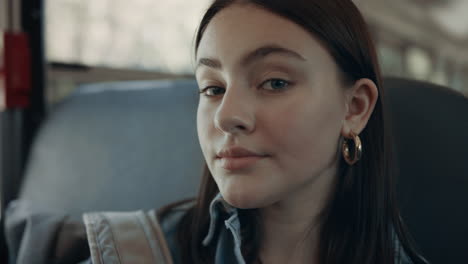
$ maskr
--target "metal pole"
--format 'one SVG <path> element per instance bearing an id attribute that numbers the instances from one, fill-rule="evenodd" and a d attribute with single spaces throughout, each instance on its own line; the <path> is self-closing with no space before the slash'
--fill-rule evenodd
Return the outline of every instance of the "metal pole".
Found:
<path id="1" fill-rule="evenodd" d="M 8 10 L 13 12 L 7 15 L 12 18 L 8 18 L 10 28 L 4 30 L 10 33 L 26 33 L 29 44 L 28 52 L 31 54 L 29 69 L 32 75 L 25 76 L 31 79 L 30 96 L 26 99 L 30 102 L 27 107 L 18 105 L 5 109 L 1 115 L 2 120 L 1 153 L 1 178 L 0 192 L 1 196 L 0 207 L 0 211 L 4 211 L 8 203 L 17 197 L 23 176 L 23 172 L 27 160 L 30 147 L 37 130 L 43 118 L 45 110 L 44 97 L 45 75 L 44 70 L 45 66 L 43 32 L 43 2 L 39 0 L 32 1 L 26 0 L 8 0 Z"/>
<path id="2" fill-rule="evenodd" d="M 0 96 L 9 91 L 8 96 L 11 100 L 7 104 L 1 103 L 0 104 L 8 107 L 0 110 L 0 244 L 0 263 L 6 263 L 8 258 L 3 231 L 4 214 L 7 204 L 18 196 L 30 147 L 37 130 L 43 118 L 45 111 L 44 97 L 45 73 L 43 15 L 43 0 L 0 0 L 0 34 L 2 42 L 8 38 L 8 52 L 4 52 L 7 45 L 0 45 L 0 67 L 9 71 L 3 71 L 3 78 L 0 74 Z M 6 79 L 15 81 L 6 83 Z M 7 61 L 8 56 L 8 63 L 2 63 Z"/>
<path id="3" fill-rule="evenodd" d="M 21 76 L 30 78 L 32 86 L 30 91 L 29 98 L 26 97 L 29 103 L 22 106 L 15 105 L 0 112 L 0 220 L 2 227 L 4 219 L 3 214 L 8 203 L 17 197 L 20 187 L 26 162 L 31 144 L 34 136 L 44 115 L 45 110 L 44 103 L 44 73 L 45 63 L 44 59 L 43 30 L 43 0 L 0 0 L 0 8 L 4 14 L 0 10 L 0 16 L 4 17 L 0 30 L 2 41 L 4 32 L 8 32 L 9 35 L 20 35 L 26 33 L 29 48 L 26 50 L 31 54 L 30 65 L 25 68 L 30 70 L 31 75 L 27 74 Z M 0 228 L 0 263 L 7 263 L 7 252 L 4 239 L 3 228 Z M 3 61 L 3 53 L 0 57 Z M 4 89 L 5 85 L 0 85 Z M 1 48 L 0 52 L 4 52 Z"/>
<path id="4" fill-rule="evenodd" d="M 18 52 L 16 44 L 9 43 L 9 47 L 15 47 L 14 52 L 7 55 L 18 54 L 14 58 L 24 64 L 18 64 L 25 67 L 19 70 L 25 70 L 32 74 L 18 74 L 17 68 L 11 68 L 16 77 L 20 76 L 30 78 L 31 85 L 27 85 L 29 95 L 22 99 L 30 102 L 25 104 L 14 103 L 4 110 L 0 110 L 0 220 L 2 228 L 0 228 L 0 263 L 6 263 L 8 258 L 3 232 L 4 212 L 8 203 L 18 196 L 31 143 L 44 114 L 44 66 L 43 23 L 43 0 L 0 0 L 0 15 L 3 22 L 0 26 L 1 40 L 3 44 L 4 33 L 8 33 L 9 37 L 19 35 L 26 44 L 23 43 L 24 50 Z M 0 59 L 5 60 L 5 54 L 1 54 Z M 5 92 L 5 82 L 0 87 Z M 3 52 L 4 45 L 0 45 L 0 52 Z M 0 62 L 0 66 L 5 69 L 6 65 Z M 30 57 L 23 54 L 30 53 Z"/>
<path id="5" fill-rule="evenodd" d="M 4 213 L 6 205 L 13 197 L 18 187 L 17 179 L 21 176 L 21 167 L 22 131 L 22 111 L 17 109 L 5 109 L 0 115 L 0 176 L 0 222 L 1 226 L 0 235 L 0 262 L 5 263 L 8 261 L 8 253 L 4 236 Z M 20 20 L 21 16 L 20 5 L 19 1 L 11 0 L 2 1 L 5 6 L 2 6 L 4 20 L 0 31 L 1 35 L 2 49 L 0 49 L 2 62 L 0 65 L 3 68 L 7 66 L 3 64 L 5 56 L 4 36 L 4 32 L 20 32 L 21 26 Z M 3 89 L 2 94 L 6 93 L 4 82 L 0 87 Z M 5 78 L 0 78 L 0 81 L 5 81 Z"/>
<path id="6" fill-rule="evenodd" d="M 1 185 L 2 200 L 1 207 L 3 213 L 8 202 L 15 198 L 16 194 L 19 189 L 19 180 L 21 177 L 22 172 L 23 140 L 23 114 L 21 110 L 15 109 L 10 109 L 2 113 L 1 120 L 1 146 L 2 150 L 1 155 L 2 170 L 1 175 L 2 180 Z"/>

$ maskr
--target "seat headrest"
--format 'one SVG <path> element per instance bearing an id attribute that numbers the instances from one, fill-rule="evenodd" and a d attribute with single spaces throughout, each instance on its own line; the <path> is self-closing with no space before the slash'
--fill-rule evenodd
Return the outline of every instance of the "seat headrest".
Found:
<path id="1" fill-rule="evenodd" d="M 70 97 L 53 109 L 48 119 L 44 123 L 34 143 L 19 198 L 32 201 L 38 206 L 42 206 L 69 213 L 77 217 L 83 212 L 93 210 L 128 210 L 157 208 L 175 200 L 194 196 L 198 185 L 202 169 L 203 160 L 196 134 L 196 108 L 198 101 L 197 84 L 192 80 L 177 81 L 142 81 L 107 83 L 82 86 Z"/>
<path id="2" fill-rule="evenodd" d="M 447 88 L 427 83 L 390 78 L 384 81 L 392 122 L 395 146 L 397 156 L 398 176 L 397 189 L 402 215 L 417 243 L 421 247 L 422 251 L 432 263 L 461 263 L 468 259 L 466 239 L 468 233 L 468 98 Z"/>

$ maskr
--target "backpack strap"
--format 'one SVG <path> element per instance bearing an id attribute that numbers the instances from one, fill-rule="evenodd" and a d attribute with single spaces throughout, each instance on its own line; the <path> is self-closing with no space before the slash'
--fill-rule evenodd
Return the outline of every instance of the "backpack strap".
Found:
<path id="1" fill-rule="evenodd" d="M 166 243 L 165 239 L 154 210 L 147 212 L 140 211 L 130 212 L 103 212 L 87 213 L 83 215 L 85 225 L 93 264 L 123 264 L 138 263 L 145 264 L 149 263 L 164 264 L 171 264 L 173 263 L 169 249 Z"/>

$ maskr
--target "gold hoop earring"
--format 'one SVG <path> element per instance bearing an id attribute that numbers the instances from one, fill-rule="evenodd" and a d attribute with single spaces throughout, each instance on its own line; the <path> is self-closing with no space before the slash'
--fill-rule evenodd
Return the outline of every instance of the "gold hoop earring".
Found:
<path id="1" fill-rule="evenodd" d="M 350 148 L 348 142 L 349 139 L 344 139 L 342 146 L 342 150 L 343 156 L 346 162 L 351 166 L 361 159 L 362 153 L 362 144 L 360 139 L 359 136 L 352 132 L 351 133 L 351 138 L 354 142 L 353 141 L 354 149 L 353 154 L 351 159 L 350 150 Z"/>

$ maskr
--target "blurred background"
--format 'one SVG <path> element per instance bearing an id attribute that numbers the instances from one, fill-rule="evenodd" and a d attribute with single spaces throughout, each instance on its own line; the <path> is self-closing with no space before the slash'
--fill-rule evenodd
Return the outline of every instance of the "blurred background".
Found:
<path id="1" fill-rule="evenodd" d="M 47 98 L 50 103 L 59 101 L 73 90 L 76 84 L 100 81 L 186 77 L 192 75 L 192 48 L 194 33 L 203 12 L 211 0 L 186 1 L 182 0 L 45 0 L 45 33 L 47 68 Z M 428 81 L 447 86 L 468 95 L 468 15 L 468 0 L 355 0 L 368 22 L 377 45 L 383 73 L 387 76 L 406 77 Z"/>

